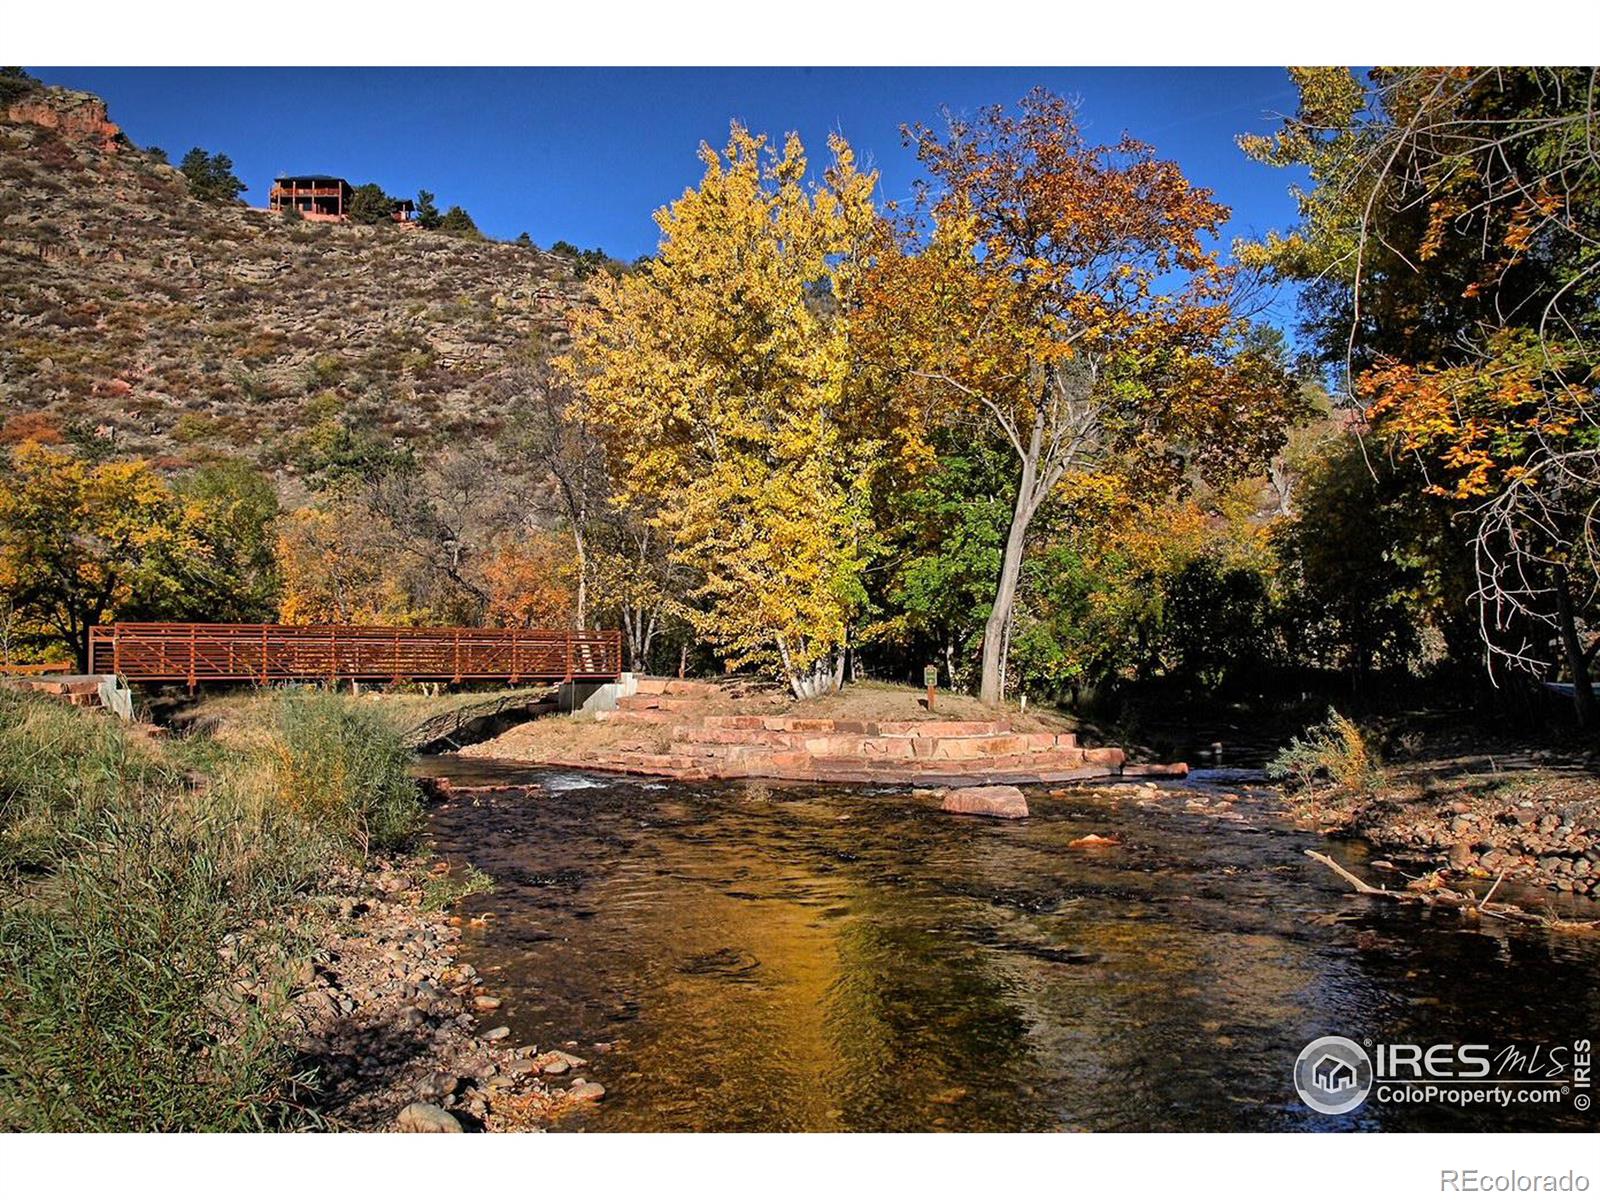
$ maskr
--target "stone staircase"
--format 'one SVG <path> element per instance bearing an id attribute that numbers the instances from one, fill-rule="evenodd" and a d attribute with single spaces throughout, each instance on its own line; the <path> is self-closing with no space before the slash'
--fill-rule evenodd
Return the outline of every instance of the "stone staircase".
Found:
<path id="1" fill-rule="evenodd" d="M 616 710 L 594 714 L 597 720 L 651 732 L 658 747 L 666 734 L 665 750 L 618 745 L 573 756 L 555 764 L 692 778 L 768 778 L 825 782 L 888 783 L 935 786 L 1005 783 L 1050 783 L 1128 775 L 1180 775 L 1187 772 L 1181 764 L 1165 767 L 1128 766 L 1120 748 L 1082 748 L 1072 732 L 1013 732 L 1009 721 L 853 720 L 705 711 L 733 700 L 715 684 L 700 681 L 641 679 L 635 694 L 619 698 Z"/>

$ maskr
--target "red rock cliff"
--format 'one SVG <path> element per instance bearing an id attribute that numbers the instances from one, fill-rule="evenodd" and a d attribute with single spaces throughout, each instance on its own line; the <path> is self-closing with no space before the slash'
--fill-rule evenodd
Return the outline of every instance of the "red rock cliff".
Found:
<path id="1" fill-rule="evenodd" d="M 92 143 L 105 152 L 114 153 L 119 148 L 121 132 L 117 125 L 109 121 L 104 101 L 90 94 L 55 88 L 48 88 L 22 97 L 11 104 L 6 114 L 9 121 L 32 124 L 53 130 L 70 140 Z"/>

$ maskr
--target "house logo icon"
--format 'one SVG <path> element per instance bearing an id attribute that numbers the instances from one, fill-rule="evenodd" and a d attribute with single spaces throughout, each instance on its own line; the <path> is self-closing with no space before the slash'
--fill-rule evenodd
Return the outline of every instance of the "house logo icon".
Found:
<path id="1" fill-rule="evenodd" d="M 1328 1115 L 1338 1115 L 1352 1111 L 1364 1103 L 1372 1087 L 1373 1073 L 1371 1062 L 1365 1050 L 1353 1040 L 1336 1036 L 1315 1039 L 1301 1051 L 1294 1066 L 1294 1083 L 1301 1100 L 1314 1111 Z"/>
<path id="2" fill-rule="evenodd" d="M 1356 1073 L 1353 1066 L 1332 1054 L 1327 1054 L 1314 1065 L 1312 1074 L 1314 1082 L 1325 1091 L 1332 1093 L 1343 1092 L 1356 1086 Z"/>

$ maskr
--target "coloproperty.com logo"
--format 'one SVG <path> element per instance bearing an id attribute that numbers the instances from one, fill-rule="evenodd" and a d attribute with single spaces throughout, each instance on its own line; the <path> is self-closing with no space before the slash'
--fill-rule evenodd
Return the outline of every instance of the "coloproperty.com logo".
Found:
<path id="1" fill-rule="evenodd" d="M 1505 1106 L 1552 1103 L 1586 1113 L 1592 1104 L 1592 1050 L 1588 1039 L 1560 1045 L 1374 1043 L 1370 1038 L 1359 1042 L 1339 1035 L 1314 1039 L 1298 1055 L 1292 1076 L 1301 1101 L 1320 1114 L 1339 1115 L 1355 1111 L 1367 1102 Z"/>

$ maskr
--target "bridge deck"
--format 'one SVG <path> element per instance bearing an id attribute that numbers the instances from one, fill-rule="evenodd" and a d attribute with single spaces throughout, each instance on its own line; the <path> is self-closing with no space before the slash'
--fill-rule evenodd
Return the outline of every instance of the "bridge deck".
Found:
<path id="1" fill-rule="evenodd" d="M 369 626 L 302 626 L 165 622 L 122 622 L 96 627 L 91 631 L 89 671 L 119 675 L 133 682 L 273 681 L 277 680 L 468 681 L 608 680 L 617 678 L 621 671 L 621 632 L 470 628 L 412 628 Z"/>

